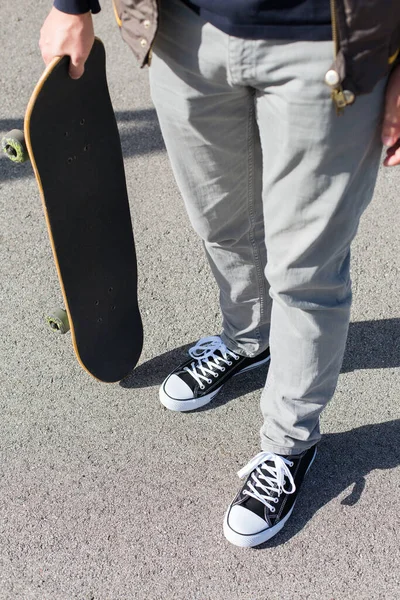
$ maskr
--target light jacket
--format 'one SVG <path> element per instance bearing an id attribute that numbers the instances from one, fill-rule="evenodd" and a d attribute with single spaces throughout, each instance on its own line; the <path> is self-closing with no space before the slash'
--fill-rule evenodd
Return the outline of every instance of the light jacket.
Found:
<path id="1" fill-rule="evenodd" d="M 334 51 L 332 64 L 325 77 L 325 81 L 330 88 L 332 97 L 339 112 L 347 105 L 353 103 L 357 95 L 371 92 L 377 82 L 388 74 L 398 58 L 400 43 L 400 0 L 330 0 L 331 8 Z M 151 62 L 151 50 L 158 27 L 159 2 L 164 0 L 113 0 L 117 21 L 120 27 L 123 39 L 127 42 L 142 67 Z"/>

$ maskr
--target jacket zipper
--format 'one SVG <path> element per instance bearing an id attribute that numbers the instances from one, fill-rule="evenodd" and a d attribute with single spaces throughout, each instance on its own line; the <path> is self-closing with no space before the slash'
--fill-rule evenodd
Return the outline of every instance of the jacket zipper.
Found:
<path id="1" fill-rule="evenodd" d="M 335 105 L 337 115 L 343 114 L 343 111 L 347 104 L 346 98 L 343 92 L 343 88 L 340 82 L 331 90 L 331 97 Z M 339 38 L 337 21 L 336 0 L 330 0 L 330 7 L 332 26 L 332 34 L 334 46 L 334 58 L 336 59 L 337 55 L 339 51 Z"/>
<path id="2" fill-rule="evenodd" d="M 337 55 L 339 50 L 338 27 L 337 28 L 336 6 L 336 1 L 334 0 L 330 0 L 330 7 L 332 26 L 332 33 L 334 45 L 334 57 L 336 58 Z"/>

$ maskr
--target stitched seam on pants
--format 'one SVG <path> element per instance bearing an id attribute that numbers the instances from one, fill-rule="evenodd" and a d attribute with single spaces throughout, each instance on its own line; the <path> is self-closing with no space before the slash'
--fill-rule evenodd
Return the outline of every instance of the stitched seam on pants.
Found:
<path id="1" fill-rule="evenodd" d="M 254 235 L 255 224 L 254 203 L 254 137 L 254 130 L 256 126 L 255 120 L 254 97 L 253 93 L 253 102 L 249 110 L 248 121 L 248 207 L 250 226 L 249 239 L 252 247 L 253 257 L 253 261 L 256 272 L 259 298 L 260 304 L 260 323 L 264 323 L 264 313 L 265 311 L 263 269 L 261 269 L 261 263 L 256 241 Z M 257 325 L 256 332 L 257 339 L 261 342 L 261 336 L 260 327 Z"/>
<path id="2" fill-rule="evenodd" d="M 227 35 L 227 81 L 233 86 L 235 85 L 234 76 L 232 72 L 232 64 L 233 62 L 231 54 L 232 50 L 232 46 L 231 37 Z"/>

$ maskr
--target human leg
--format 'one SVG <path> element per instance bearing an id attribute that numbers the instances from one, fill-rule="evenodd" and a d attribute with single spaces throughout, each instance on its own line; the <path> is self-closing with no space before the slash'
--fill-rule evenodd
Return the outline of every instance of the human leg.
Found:
<path id="1" fill-rule="evenodd" d="M 268 344 L 271 301 L 264 272 L 266 262 L 261 195 L 261 152 L 254 112 L 254 92 L 244 85 L 233 85 L 229 75 L 227 36 L 202 20 L 179 1 L 163 4 L 159 33 L 154 48 L 150 76 L 151 91 L 173 170 L 187 209 L 192 225 L 203 241 L 208 259 L 219 288 L 223 325 L 222 341 L 231 350 L 242 356 L 253 357 L 265 350 Z"/>
<path id="2" fill-rule="evenodd" d="M 350 245 L 356 233 L 361 215 L 372 197 L 381 155 L 380 124 L 385 81 L 380 82 L 371 94 L 361 97 L 338 118 L 322 79 L 331 61 L 331 44 L 327 42 L 296 42 L 268 47 L 268 60 L 275 70 L 266 77 L 262 71 L 258 76 L 257 113 L 263 152 L 265 233 L 268 255 L 267 276 L 273 301 L 270 338 L 271 364 L 261 402 L 264 422 L 261 432 L 261 449 L 286 455 L 299 454 L 320 440 L 319 415 L 333 395 L 342 362 L 350 316 L 351 294 L 350 267 Z"/>
<path id="3" fill-rule="evenodd" d="M 254 85 L 257 89 L 257 114 L 263 153 L 264 186 L 263 191 L 266 242 L 268 254 L 266 272 L 273 301 L 270 332 L 271 364 L 261 402 L 264 422 L 261 432 L 262 453 L 256 456 L 239 475 L 247 478 L 225 515 L 224 532 L 228 540 L 239 546 L 252 546 L 267 541 L 282 528 L 291 515 L 302 480 L 315 457 L 316 445 L 320 438 L 319 415 L 334 393 L 343 356 L 349 321 L 351 300 L 350 263 L 350 245 L 356 233 L 360 217 L 372 197 L 381 151 L 379 128 L 385 82 L 381 82 L 369 96 L 361 97 L 340 119 L 336 116 L 323 83 L 323 77 L 331 57 L 330 43 L 272 43 L 266 42 L 253 51 L 258 58 Z"/>

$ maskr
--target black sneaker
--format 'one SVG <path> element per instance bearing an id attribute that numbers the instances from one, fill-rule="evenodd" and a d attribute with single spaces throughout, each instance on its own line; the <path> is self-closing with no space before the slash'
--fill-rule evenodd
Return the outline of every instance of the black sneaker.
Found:
<path id="1" fill-rule="evenodd" d="M 219 336 L 211 336 L 202 339 L 193 347 L 189 351 L 190 359 L 183 363 L 168 376 L 160 387 L 160 401 L 167 408 L 174 411 L 187 411 L 199 408 L 210 402 L 230 378 L 262 365 L 270 360 L 269 348 L 253 358 L 243 357 L 228 349 L 224 344 Z"/>
<path id="2" fill-rule="evenodd" d="M 247 476 L 246 481 L 227 511 L 224 522 L 224 536 L 233 544 L 243 547 L 253 547 L 265 542 L 273 537 L 282 529 L 292 513 L 301 484 L 316 455 L 317 447 L 313 446 L 308 450 L 297 456 L 282 456 L 267 452 L 262 452 L 255 456 L 238 474 L 242 479 Z"/>

